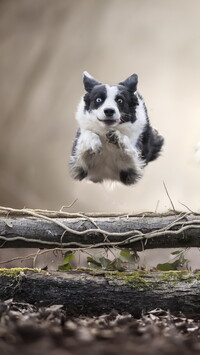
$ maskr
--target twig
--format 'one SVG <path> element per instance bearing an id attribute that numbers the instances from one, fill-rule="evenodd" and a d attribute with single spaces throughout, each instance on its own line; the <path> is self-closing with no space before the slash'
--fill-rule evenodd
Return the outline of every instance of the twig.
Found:
<path id="1" fill-rule="evenodd" d="M 70 205 L 66 206 L 62 206 L 59 212 L 63 212 L 63 209 L 67 208 L 67 209 L 72 207 L 78 200 L 77 197 Z"/>
<path id="2" fill-rule="evenodd" d="M 159 206 L 160 200 L 158 200 L 156 204 L 155 212 L 156 214 Z"/>
<path id="3" fill-rule="evenodd" d="M 194 214 L 195 216 L 195 212 L 191 210 L 188 206 L 183 203 L 179 201 L 180 204 L 186 208 L 189 212 Z"/>
<path id="4" fill-rule="evenodd" d="M 35 257 L 35 256 L 37 257 L 46 253 L 53 252 L 61 251 L 66 252 L 66 248 L 53 248 L 55 249 L 50 249 L 40 250 L 40 249 L 35 253 L 28 254 L 27 256 L 20 256 L 7 260 L 2 261 L 1 260 L 0 265 L 7 264 L 11 262 L 21 260 L 22 262 L 25 261 L 36 258 Z M 83 251 L 83 248 L 82 250 L 79 248 L 73 248 L 73 251 Z"/>
<path id="5" fill-rule="evenodd" d="M 167 189 L 165 182 L 163 180 L 163 184 L 167 195 L 169 199 L 172 206 L 172 208 L 174 212 L 174 213 L 178 213 L 177 212 L 175 208 L 171 198 Z"/>
<path id="6" fill-rule="evenodd" d="M 33 258 L 33 268 L 35 268 L 36 262 L 36 260 L 39 254 L 40 250 L 39 248 L 37 252 L 36 252 L 34 257 Z"/>

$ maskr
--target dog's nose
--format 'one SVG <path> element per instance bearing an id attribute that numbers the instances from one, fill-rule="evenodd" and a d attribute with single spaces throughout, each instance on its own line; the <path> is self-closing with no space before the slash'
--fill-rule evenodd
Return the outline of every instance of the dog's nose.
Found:
<path id="1" fill-rule="evenodd" d="M 115 111 L 115 110 L 111 108 L 106 108 L 108 109 L 104 109 L 104 112 L 107 117 L 112 117 L 114 115 Z"/>

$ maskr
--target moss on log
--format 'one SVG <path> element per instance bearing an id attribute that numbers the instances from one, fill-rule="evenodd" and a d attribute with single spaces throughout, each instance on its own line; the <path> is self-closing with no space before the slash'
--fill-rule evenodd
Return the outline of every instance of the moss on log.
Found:
<path id="1" fill-rule="evenodd" d="M 39 272 L 36 270 L 20 270 L 16 275 L 16 268 L 13 275 L 10 269 L 7 274 L 3 268 L 3 273 L 0 269 L 0 299 L 3 301 L 11 298 L 17 302 L 27 302 L 39 306 L 44 306 L 56 304 L 62 305 L 68 310 L 69 314 L 78 315 L 82 314 L 87 315 L 96 315 L 110 312 L 113 308 L 120 312 L 128 312 L 137 316 L 141 315 L 141 311 L 148 311 L 154 308 L 160 308 L 174 312 L 181 311 L 187 315 L 194 315 L 200 312 L 200 272 L 194 273 L 185 271 L 155 272 L 151 273 L 145 272 L 122 273 L 118 272 L 94 272 L 90 270 L 77 270 L 69 272 Z"/>

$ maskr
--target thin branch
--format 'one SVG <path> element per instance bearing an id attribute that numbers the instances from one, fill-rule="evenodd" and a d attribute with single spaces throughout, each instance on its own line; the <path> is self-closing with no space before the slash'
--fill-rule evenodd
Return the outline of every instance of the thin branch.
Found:
<path id="1" fill-rule="evenodd" d="M 179 201 L 179 203 L 183 206 L 191 213 L 195 214 L 195 212 L 191 210 L 188 206 L 183 203 Z"/>
<path id="2" fill-rule="evenodd" d="M 160 201 L 159 199 L 156 204 L 155 211 L 155 213 L 157 213 Z"/>
<path id="3" fill-rule="evenodd" d="M 68 209 L 72 207 L 73 205 L 74 207 L 74 204 L 78 201 L 77 197 L 70 205 L 66 206 L 62 206 L 59 212 L 63 212 L 63 209 L 67 208 Z"/>
<path id="4" fill-rule="evenodd" d="M 40 250 L 39 248 L 37 252 L 36 252 L 34 257 L 33 258 L 33 268 L 37 267 L 36 266 L 36 260 L 39 254 Z"/>
<path id="5" fill-rule="evenodd" d="M 163 180 L 163 184 L 167 195 L 172 206 L 172 208 L 175 214 L 176 213 L 177 213 L 176 209 L 175 208 L 171 198 L 169 194 L 168 190 L 164 181 Z"/>

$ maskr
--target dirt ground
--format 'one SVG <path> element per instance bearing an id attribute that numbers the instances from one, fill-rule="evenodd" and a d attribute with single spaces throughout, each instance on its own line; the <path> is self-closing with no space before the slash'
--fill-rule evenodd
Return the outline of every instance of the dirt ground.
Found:
<path id="1" fill-rule="evenodd" d="M 60 305 L 56 305 L 46 308 L 38 308 L 29 304 L 12 302 L 12 300 L 0 303 L 0 351 L 1 355 L 41 355 L 61 355 L 80 354 L 85 355 L 89 353 L 98 355 L 131 354 L 154 354 L 171 355 L 181 353 L 182 355 L 189 354 L 200 354 L 200 326 L 199 317 L 196 319 L 188 319 L 181 314 L 173 315 L 168 312 L 158 309 L 142 315 L 140 319 L 135 319 L 133 314 L 120 314 L 114 310 L 108 315 L 103 314 L 99 317 L 69 317 L 66 310 Z"/>

